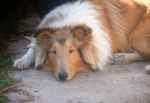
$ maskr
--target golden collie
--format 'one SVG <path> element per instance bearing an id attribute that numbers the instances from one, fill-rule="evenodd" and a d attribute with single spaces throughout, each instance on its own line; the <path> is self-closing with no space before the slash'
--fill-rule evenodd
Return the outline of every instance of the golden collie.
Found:
<path id="1" fill-rule="evenodd" d="M 15 61 L 14 66 L 16 68 L 22 69 L 27 68 L 34 63 L 36 67 L 41 68 L 45 68 L 53 71 L 58 79 L 63 81 L 72 79 L 76 72 L 90 70 L 101 70 L 108 63 L 109 59 L 113 57 L 113 54 L 116 54 L 113 59 L 113 62 L 116 62 L 118 58 L 120 63 L 124 63 L 149 59 L 150 55 L 150 1 L 146 0 L 81 0 L 73 2 L 67 3 L 57 7 L 46 15 L 45 17 L 38 26 L 35 31 L 34 37 L 31 44 L 29 49 L 25 55 Z M 145 68 L 150 71 L 150 64 Z"/>

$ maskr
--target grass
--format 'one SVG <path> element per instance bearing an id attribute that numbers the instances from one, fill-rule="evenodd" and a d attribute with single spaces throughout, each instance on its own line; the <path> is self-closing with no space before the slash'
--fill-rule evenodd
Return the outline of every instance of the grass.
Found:
<path id="1" fill-rule="evenodd" d="M 6 70 L 11 67 L 12 63 L 12 60 L 10 54 L 8 52 L 6 47 L 4 47 L 4 46 L 1 42 L 0 44 L 0 72 L 4 71 L 8 71 Z"/>
<path id="2" fill-rule="evenodd" d="M 7 101 L 7 97 L 3 95 L 0 95 L 0 103 L 5 103 Z"/>
<path id="3" fill-rule="evenodd" d="M 11 79 L 7 76 L 8 75 L 2 72 L 0 74 L 0 103 L 5 103 L 7 99 L 8 98 L 4 95 L 7 90 L 7 89 L 11 84 L 12 82 Z"/>
<path id="4" fill-rule="evenodd" d="M 12 80 L 11 80 L 7 74 L 8 69 L 12 66 L 12 60 L 9 52 L 8 51 L 7 46 L 3 40 L 0 40 L 0 103 L 5 103 L 7 99 L 7 96 L 6 98 L 5 94 L 14 84 Z"/>

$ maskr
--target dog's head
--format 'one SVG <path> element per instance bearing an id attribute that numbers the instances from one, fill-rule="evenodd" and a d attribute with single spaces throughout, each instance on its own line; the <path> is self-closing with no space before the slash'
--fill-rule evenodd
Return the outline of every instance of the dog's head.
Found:
<path id="1" fill-rule="evenodd" d="M 40 55 L 41 60 L 46 60 L 45 61 L 45 64 L 46 66 L 54 71 L 57 78 L 64 81 L 64 80 L 68 80 L 72 79 L 75 73 L 81 70 L 83 70 L 83 68 L 87 68 L 89 69 L 91 65 L 90 62 L 90 60 L 94 61 L 96 57 L 94 53 L 94 49 L 92 45 L 92 29 L 89 27 L 85 25 L 78 25 L 80 26 L 70 27 L 66 27 L 59 29 L 49 29 L 51 28 L 38 29 L 36 33 L 35 34 L 37 42 L 37 49 L 36 54 L 37 56 Z M 44 61 L 41 61 L 41 62 L 40 66 Z"/>

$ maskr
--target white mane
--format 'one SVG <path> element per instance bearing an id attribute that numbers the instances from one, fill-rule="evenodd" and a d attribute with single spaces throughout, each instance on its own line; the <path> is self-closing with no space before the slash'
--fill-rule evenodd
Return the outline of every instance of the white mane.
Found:
<path id="1" fill-rule="evenodd" d="M 101 15 L 96 11 L 96 7 L 92 3 L 88 1 L 81 2 L 77 1 L 79 2 L 75 2 L 67 3 L 61 6 L 59 6 L 50 12 L 48 14 L 43 20 L 38 27 L 40 28 L 41 27 L 59 28 L 60 28 L 68 26 L 73 27 L 77 25 L 87 24 L 91 29 L 92 27 L 93 34 L 92 32 L 93 38 L 93 43 L 96 49 L 98 59 L 97 63 L 94 64 L 94 69 L 102 69 L 105 64 L 107 63 L 108 59 L 111 54 L 111 48 L 109 40 L 109 36 L 107 34 L 103 29 L 100 20 L 98 20 L 98 16 Z M 57 19 L 55 20 L 51 19 L 53 18 Z"/>

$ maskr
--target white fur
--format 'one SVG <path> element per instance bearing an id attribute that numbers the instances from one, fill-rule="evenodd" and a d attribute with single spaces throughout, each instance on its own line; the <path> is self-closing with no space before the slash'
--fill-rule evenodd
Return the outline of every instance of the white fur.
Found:
<path id="1" fill-rule="evenodd" d="M 32 38 L 32 41 L 30 45 L 29 44 L 29 48 L 26 54 L 20 58 L 15 61 L 13 67 L 20 69 L 23 69 L 28 68 L 34 63 L 35 59 L 35 55 L 34 54 L 35 50 L 34 47 L 35 49 L 36 40 Z"/>
<path id="2" fill-rule="evenodd" d="M 96 10 L 95 6 L 90 2 L 88 1 L 84 1 L 86 2 L 82 2 L 68 3 L 58 7 L 48 14 L 44 19 L 39 26 L 39 28 L 42 27 L 59 28 L 66 27 L 64 26 L 69 26 L 74 27 L 72 26 L 78 25 L 85 24 L 92 28 L 93 34 L 93 41 L 98 53 L 98 59 L 97 63 L 93 66 L 94 68 L 95 69 L 100 68 L 98 69 L 102 69 L 105 64 L 107 63 L 108 59 L 111 55 L 111 48 L 108 35 L 107 34 L 103 29 L 102 26 L 101 22 L 97 19 L 99 15 L 99 14 Z M 59 17 L 60 14 L 63 15 L 64 18 L 63 19 L 61 18 L 58 20 L 51 22 L 47 22 L 50 18 L 55 17 Z"/>
<path id="3" fill-rule="evenodd" d="M 109 56 L 111 56 L 111 48 L 108 35 L 107 34 L 103 29 L 102 26 L 101 22 L 98 19 L 99 14 L 96 10 L 95 6 L 90 2 L 88 1 L 81 2 L 77 1 L 79 2 L 74 2 L 65 4 L 56 8 L 49 13 L 48 14 L 42 21 L 38 27 L 39 28 L 47 27 L 52 28 L 60 28 L 68 26 L 73 27 L 77 25 L 80 25 L 85 24 L 92 28 L 93 34 L 93 40 L 94 46 L 95 46 L 97 50 L 96 51 L 98 55 L 97 54 L 98 59 L 97 63 L 93 66 L 94 68 L 92 69 L 102 69 L 105 64 L 107 63 Z M 28 53 L 24 56 L 22 58 L 17 64 L 22 65 L 23 63 L 21 62 L 29 60 L 30 57 L 28 56 L 29 54 L 32 58 L 31 54 L 32 55 L 34 54 L 30 53 L 26 52 Z M 35 61 L 36 66 L 37 65 L 40 64 L 40 59 L 39 59 Z M 57 17 L 57 20 L 55 20 L 51 21 L 51 18 L 54 18 Z M 25 58 L 27 59 L 22 59 Z M 30 64 L 29 62 L 28 65 Z M 19 67 L 21 66 L 16 66 Z"/>

